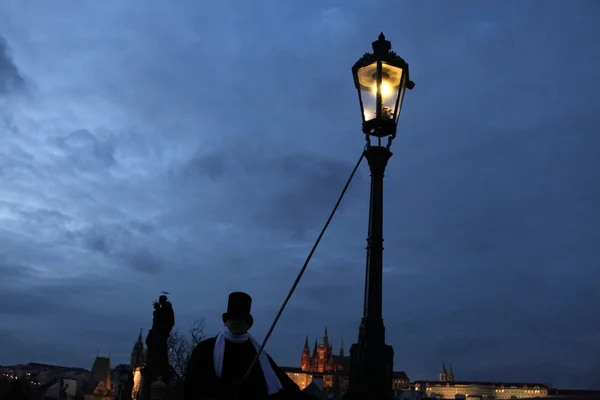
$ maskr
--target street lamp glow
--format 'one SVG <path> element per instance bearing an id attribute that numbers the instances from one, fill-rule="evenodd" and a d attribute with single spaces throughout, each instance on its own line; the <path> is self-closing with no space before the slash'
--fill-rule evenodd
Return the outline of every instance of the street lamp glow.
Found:
<path id="1" fill-rule="evenodd" d="M 394 138 L 402 106 L 405 90 L 414 88 L 414 83 L 410 81 L 408 64 L 391 49 L 391 44 L 382 33 L 376 41 L 372 43 L 373 53 L 367 53 L 356 62 L 352 69 L 355 85 L 358 91 L 363 120 L 363 131 L 367 136 L 384 137 Z"/>
<path id="2" fill-rule="evenodd" d="M 390 84 L 386 81 L 382 81 L 381 88 L 382 99 L 382 103 L 385 103 L 385 98 L 388 98 L 392 92 L 392 88 Z M 377 94 L 377 86 L 375 83 L 371 89 L 373 95 L 376 96 Z"/>

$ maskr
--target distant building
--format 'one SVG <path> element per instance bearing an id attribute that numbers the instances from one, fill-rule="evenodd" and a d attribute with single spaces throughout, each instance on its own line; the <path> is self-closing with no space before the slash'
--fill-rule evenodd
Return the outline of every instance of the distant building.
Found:
<path id="1" fill-rule="evenodd" d="M 445 364 L 443 361 L 441 371 L 440 369 L 439 380 L 442 382 L 450 382 L 454 380 L 454 376 L 453 372 L 452 367 L 453 366 L 449 365 L 449 373 L 446 368 Z"/>
<path id="2" fill-rule="evenodd" d="M 36 384 L 45 384 L 49 382 L 56 382 L 60 379 L 65 377 L 87 379 L 89 374 L 89 371 L 82 368 L 68 367 L 49 364 L 31 362 L 27 364 L 20 364 L 0 367 L 0 374 L 7 377 L 12 376 L 18 377 L 22 380 Z"/>
<path id="3" fill-rule="evenodd" d="M 348 387 L 348 377 L 350 361 L 350 356 L 345 355 L 344 350 L 344 345 L 342 340 L 338 354 L 334 354 L 333 347 L 329 340 L 327 329 L 326 327 L 320 343 L 316 339 L 311 354 L 307 335 L 301 357 L 300 367 L 284 367 L 282 368 L 291 379 L 303 390 L 310 385 L 314 378 L 323 384 L 325 391 L 331 394 L 341 394 L 345 393 Z M 398 371 L 393 374 L 393 389 L 398 390 L 407 390 L 409 387 L 409 379 L 405 372 Z"/>
<path id="4" fill-rule="evenodd" d="M 327 400 L 328 398 L 324 384 L 323 378 L 315 376 L 311 383 L 305 388 L 302 390 L 307 394 L 308 394 L 321 400 Z"/>
<path id="5" fill-rule="evenodd" d="M 409 379 L 407 375 L 404 371 L 394 371 L 393 374 L 393 390 L 398 391 L 403 390 L 407 390 L 410 388 L 410 384 Z"/>
<path id="6" fill-rule="evenodd" d="M 114 400 L 114 393 L 112 384 L 110 362 L 110 358 L 97 356 L 95 360 L 90 374 L 90 378 L 85 386 L 84 397 L 85 400 Z"/>
<path id="7" fill-rule="evenodd" d="M 430 398 L 453 399 L 459 398 L 480 399 L 514 399 L 537 398 L 548 397 L 548 385 L 539 383 L 521 383 L 491 382 L 458 381 L 454 379 L 454 374 L 451 367 L 447 370 L 445 364 L 443 364 L 437 381 L 415 381 L 412 385 L 415 392 L 421 392 L 424 397 Z"/>
<path id="8" fill-rule="evenodd" d="M 142 380 L 142 370 L 145 364 L 147 353 L 143 340 L 142 331 L 140 328 L 140 332 L 133 346 L 130 356 L 129 364 L 121 364 L 117 366 L 113 372 L 113 377 L 115 398 L 119 400 L 136 400 L 139 396 Z"/>
<path id="9" fill-rule="evenodd" d="M 131 400 L 137 400 L 140 389 L 142 379 L 142 375 L 141 371 L 145 364 L 147 352 L 145 348 L 142 336 L 142 331 L 141 329 L 138 338 L 132 350 L 131 355 L 130 364 L 132 372 L 133 385 L 131 393 L 132 397 Z M 121 399 L 124 400 L 130 400 L 128 399 Z"/>
<path id="10" fill-rule="evenodd" d="M 4 397 L 7 392 L 11 389 L 13 385 L 15 380 L 21 381 L 24 393 L 27 400 L 43 400 L 46 395 L 48 388 L 55 384 L 55 380 L 44 384 L 39 384 L 24 380 L 19 379 L 19 377 L 2 373 L 0 376 L 0 399 Z"/>
<path id="11" fill-rule="evenodd" d="M 548 393 L 550 397 L 563 400 L 596 400 L 600 399 L 600 390 L 585 390 L 553 389 L 549 389 Z"/>
<path id="12" fill-rule="evenodd" d="M 302 369 L 298 367 L 281 367 L 282 370 L 297 384 L 302 391 L 312 382 L 313 378 L 313 374 L 302 371 Z"/>
<path id="13" fill-rule="evenodd" d="M 62 378 L 53 385 L 49 387 L 46 391 L 45 397 L 54 399 L 59 400 L 69 400 L 77 397 L 79 384 L 78 380 L 73 378 Z"/>
<path id="14" fill-rule="evenodd" d="M 62 378 L 60 383 L 61 387 L 61 390 L 59 398 L 63 400 L 71 399 L 76 397 L 78 393 L 78 380 L 71 378 Z"/>
<path id="15" fill-rule="evenodd" d="M 318 373 L 330 373 L 347 370 L 349 366 L 350 358 L 344 355 L 344 350 L 343 339 L 341 342 L 340 350 L 338 355 L 334 354 L 332 345 L 329 341 L 327 330 L 326 327 L 324 333 L 321 343 L 319 345 L 317 339 L 315 339 L 312 355 L 311 357 L 307 335 L 301 358 L 300 368 L 304 371 Z"/>

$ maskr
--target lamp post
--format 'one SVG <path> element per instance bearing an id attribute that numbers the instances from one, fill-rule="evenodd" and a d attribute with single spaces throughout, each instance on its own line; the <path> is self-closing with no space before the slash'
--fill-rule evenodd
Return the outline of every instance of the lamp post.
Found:
<path id="1" fill-rule="evenodd" d="M 414 88 L 414 83 L 409 80 L 408 64 L 391 50 L 391 44 L 381 32 L 377 41 L 372 43 L 373 53 L 367 53 L 355 63 L 352 69 L 355 85 L 358 91 L 363 122 L 362 127 L 367 142 L 364 153 L 370 167 L 371 177 L 369 220 L 363 317 L 359 330 L 358 343 L 352 345 L 350 351 L 351 360 L 349 386 L 346 398 L 354 400 L 375 400 L 392 399 L 393 348 L 385 343 L 385 331 L 382 315 L 383 246 L 383 179 L 386 165 L 392 154 L 390 150 L 391 144 L 396 135 L 396 130 L 404 96 L 405 90 Z M 382 144 L 382 138 L 387 138 L 387 144 Z"/>

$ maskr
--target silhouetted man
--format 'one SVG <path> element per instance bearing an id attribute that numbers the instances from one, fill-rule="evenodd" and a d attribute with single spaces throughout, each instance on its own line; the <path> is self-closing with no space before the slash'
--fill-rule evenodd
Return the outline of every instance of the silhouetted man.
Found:
<path id="1" fill-rule="evenodd" d="M 195 348 L 189 361 L 186 373 L 184 388 L 184 400 L 193 400 L 216 399 L 222 400 L 241 399 L 303 399 L 307 398 L 293 381 L 284 373 L 264 351 L 260 355 L 247 380 L 242 380 L 255 357 L 260 346 L 248 332 L 254 321 L 250 312 L 252 299 L 247 293 L 235 292 L 229 295 L 227 311 L 222 317 L 225 324 L 217 336 L 200 342 Z"/>

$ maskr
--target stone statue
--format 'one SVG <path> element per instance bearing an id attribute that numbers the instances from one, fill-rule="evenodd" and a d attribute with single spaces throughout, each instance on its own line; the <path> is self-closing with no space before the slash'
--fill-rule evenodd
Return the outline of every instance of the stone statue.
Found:
<path id="1" fill-rule="evenodd" d="M 165 293 L 159 297 L 158 301 L 154 302 L 153 322 L 146 339 L 147 353 L 146 364 L 142 371 L 143 380 L 142 389 L 142 400 L 149 400 L 149 386 L 161 376 L 164 382 L 168 383 L 171 376 L 171 369 L 169 363 L 168 341 L 175 322 L 174 312 L 172 305 L 169 301 Z"/>

